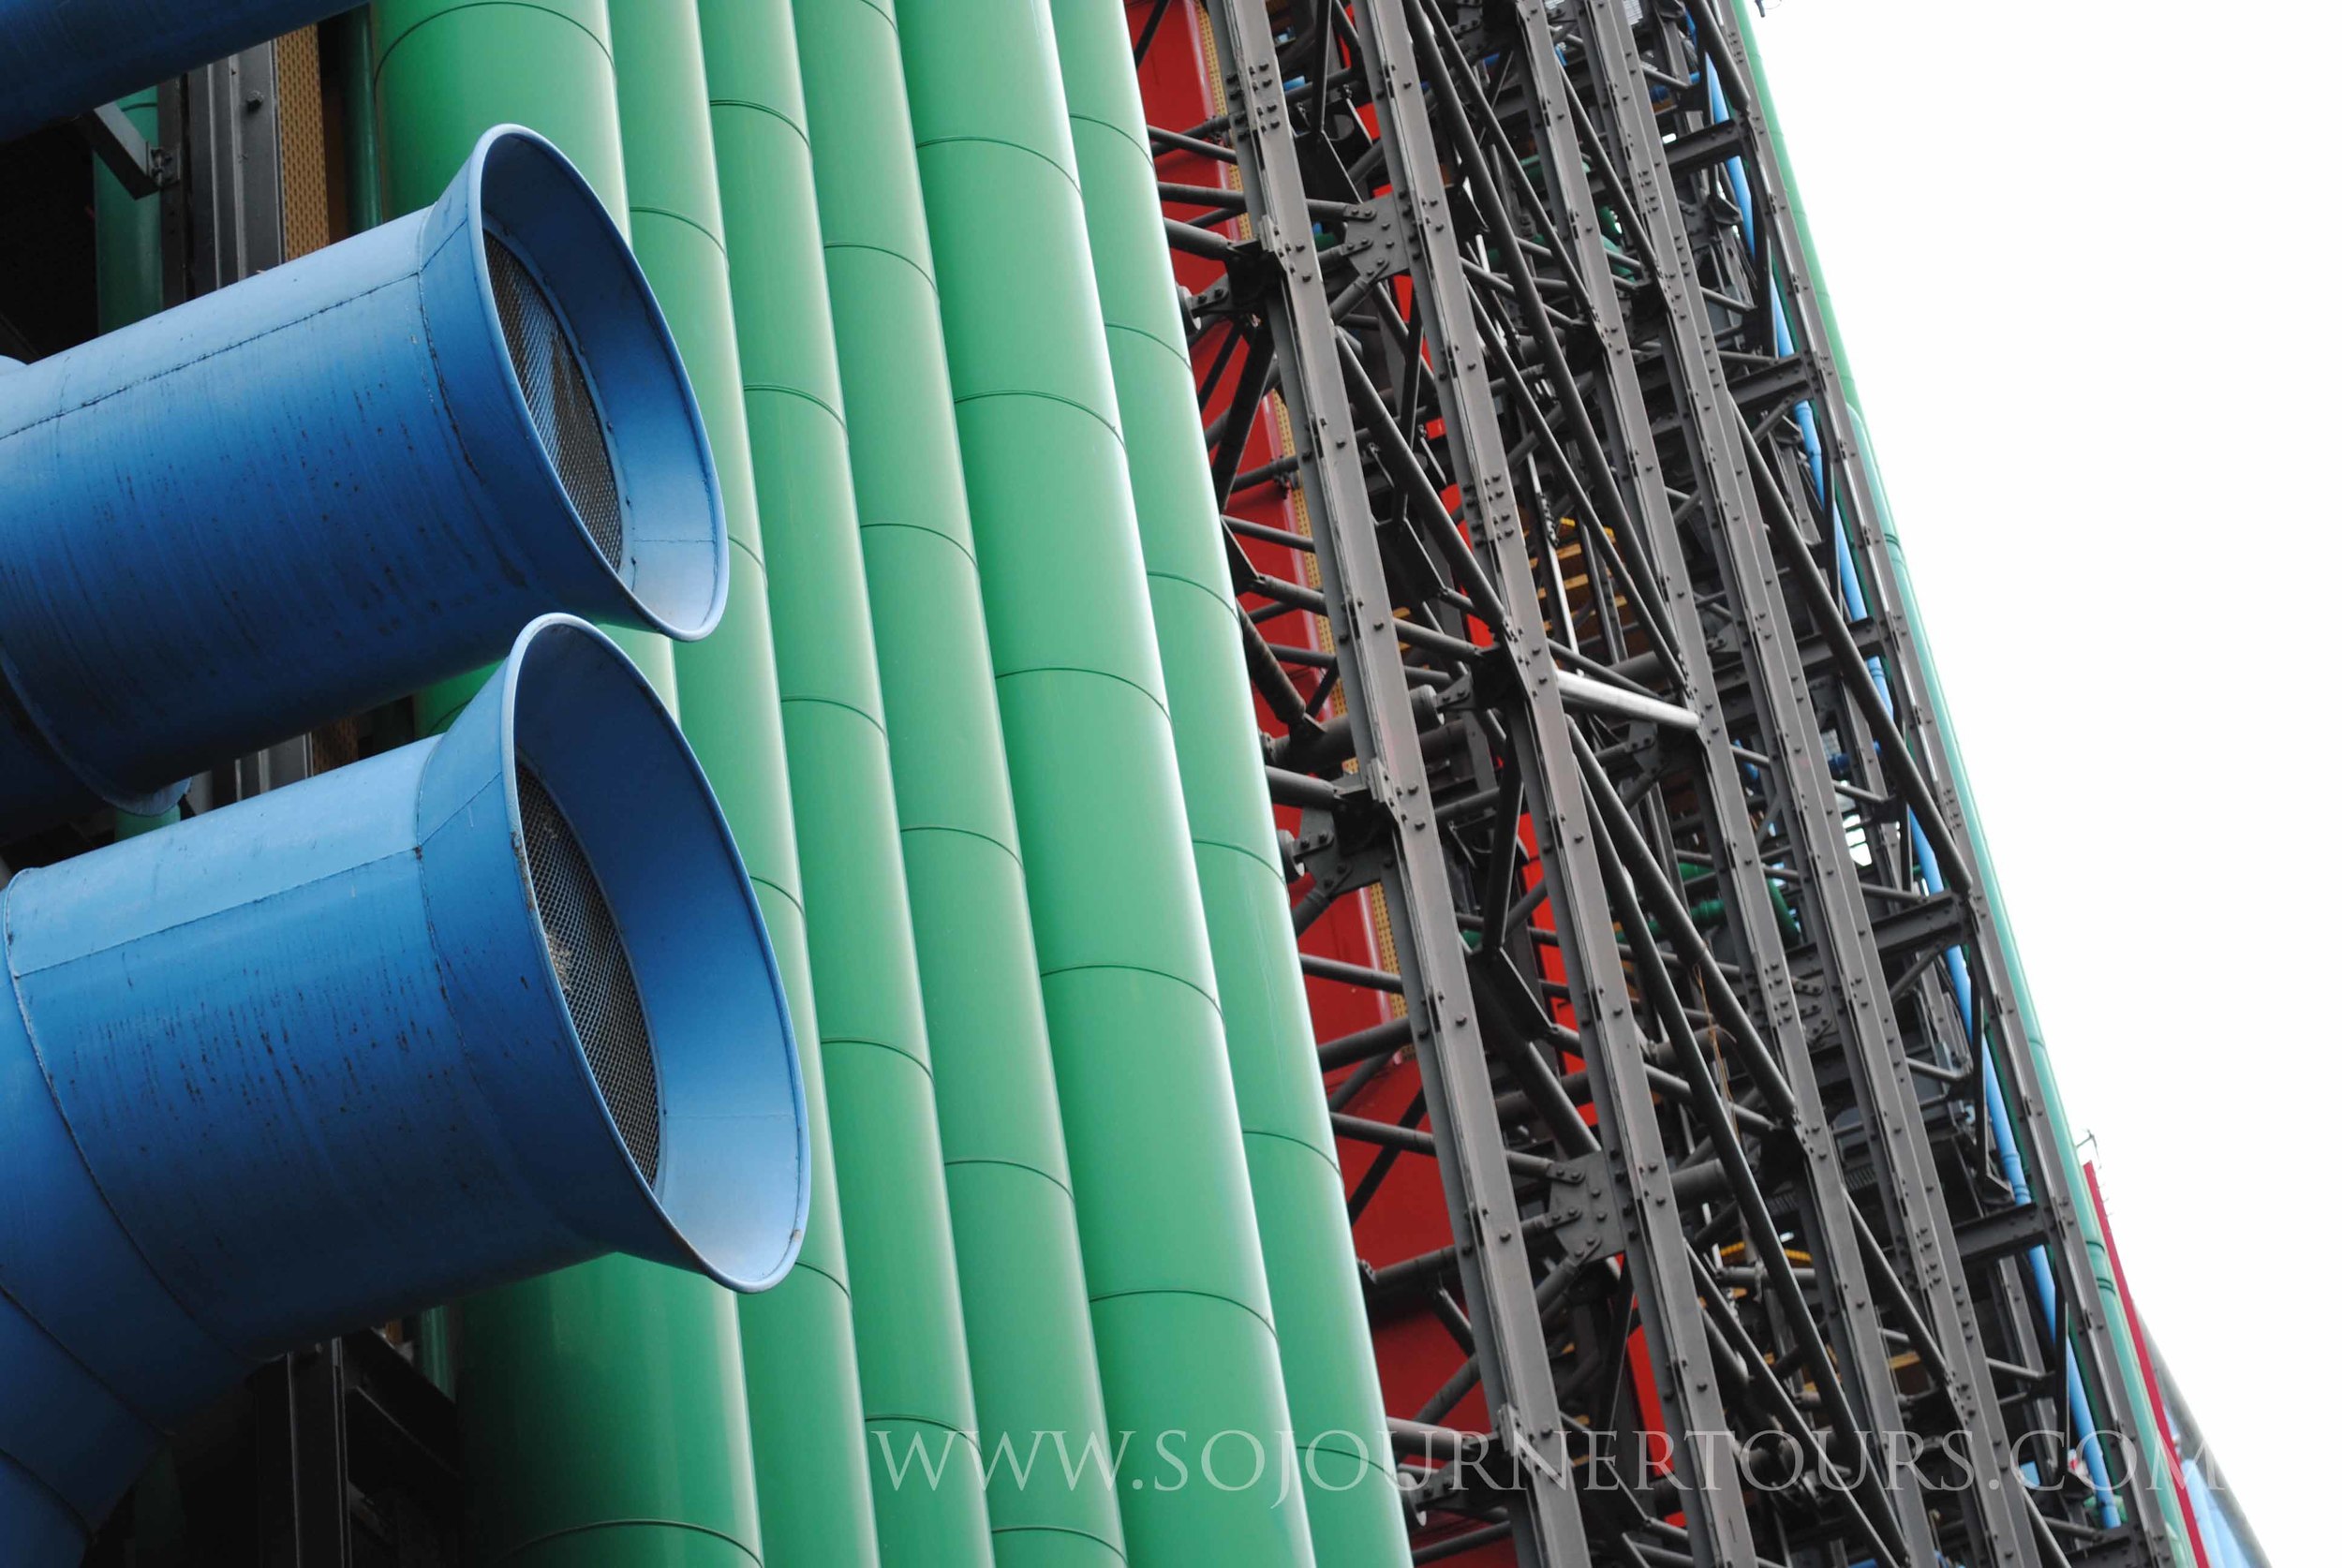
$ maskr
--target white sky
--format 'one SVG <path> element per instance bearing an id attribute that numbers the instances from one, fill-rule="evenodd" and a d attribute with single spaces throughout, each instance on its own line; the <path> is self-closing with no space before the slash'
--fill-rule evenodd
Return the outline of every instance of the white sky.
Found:
<path id="1" fill-rule="evenodd" d="M 2342 1283 L 2335 1171 L 2342 1147 L 2342 1027 L 2335 1019 L 2342 872 L 2334 851 L 2337 705 L 2329 640 L 2342 634 L 2342 515 L 2330 466 L 2342 450 L 2336 198 L 2326 178 L 2342 10 L 2308 0 L 2212 6 L 2053 0 L 1771 0 L 1755 33 L 1766 62 L 2077 1137 L 2091 1134 L 2131 1286 L 2277 1568 L 2337 1561 L 2323 1427 L 2342 1395 L 2324 1320 Z"/>

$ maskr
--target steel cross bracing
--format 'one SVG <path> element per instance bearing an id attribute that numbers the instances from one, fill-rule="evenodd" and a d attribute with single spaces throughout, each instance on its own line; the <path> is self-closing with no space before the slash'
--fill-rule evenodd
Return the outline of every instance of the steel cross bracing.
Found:
<path id="1" fill-rule="evenodd" d="M 1875 523 L 1874 503 L 1820 326 L 1739 39 L 1706 0 L 1206 0 L 1226 112 L 1157 132 L 1159 151 L 1222 166 L 1227 188 L 1165 184 L 1173 245 L 1226 270 L 1194 303 L 1207 399 L 1234 389 L 1208 430 L 1221 495 L 1273 481 L 1296 489 L 1308 538 L 1230 521 L 1230 564 L 1256 628 L 1322 616 L 1323 651 L 1250 640 L 1278 800 L 1299 808 L 1297 926 L 1371 887 L 1388 912 L 1387 974 L 1319 960 L 1314 977 L 1402 994 L 1406 1016 L 1324 1048 L 1346 1071 L 1336 1109 L 1411 1046 L 1426 1129 L 1341 1114 L 1337 1131 L 1382 1150 L 1352 1198 L 1363 1209 L 1395 1161 L 1435 1156 L 1455 1245 L 1375 1273 L 1374 1299 L 1430 1304 L 1462 1347 L 1456 1375 L 1409 1423 L 1425 1560 L 1507 1532 L 1522 1562 L 2165 1562 L 2160 1539 L 2115 1525 L 2072 1463 L 2064 1356 L 2070 1343 L 2110 1452 L 2135 1433 L 1969 849 Z M 2001 1072 L 2034 1202 L 2019 1206 L 2002 1176 L 1983 1095 L 1988 1049 Z M 1638 1329 L 1670 1452 L 1618 1442 Z M 1503 1465 L 1466 1463 L 1471 1438 L 1434 1427 L 1477 1383 Z M 1260 410 L 1289 414 L 1293 451 L 1267 469 L 1239 472 Z M 1241 541 L 1283 544 L 1316 563 L 1315 585 L 1261 570 Z M 2056 1317 L 2044 1318 L 2024 1254 L 2040 1247 L 2055 1283 Z M 1154 46 L 1168 4 L 1133 7 L 1143 48 Z M 1799 406 L 1812 407 L 1821 470 L 1810 476 Z M 1735 158 L 1756 200 L 1741 213 L 1725 172 Z M 2123 1517 L 2150 1512 L 2117 1463 Z M 1790 342 L 1777 342 L 1770 295 L 1779 280 Z M 1844 589 L 1832 533 L 1842 527 L 1856 582 Z M 1921 880 L 1918 835 L 1939 865 L 1940 892 Z M 1710 115 L 1711 69 L 1729 112 Z"/>

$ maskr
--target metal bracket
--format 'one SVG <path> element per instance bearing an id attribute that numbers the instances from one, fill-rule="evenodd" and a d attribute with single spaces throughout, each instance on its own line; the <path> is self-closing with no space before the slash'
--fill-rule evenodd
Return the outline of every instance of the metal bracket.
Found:
<path id="1" fill-rule="evenodd" d="M 166 151 L 148 141 L 119 107 L 107 103 L 72 118 L 69 125 L 132 198 L 144 198 L 177 181 L 177 160 Z"/>
<path id="2" fill-rule="evenodd" d="M 1628 1238 L 1612 1191 L 1608 1154 L 1597 1152 L 1559 1163 L 1549 1205 L 1553 1234 L 1567 1266 L 1579 1270 L 1601 1259 L 1624 1252 Z"/>

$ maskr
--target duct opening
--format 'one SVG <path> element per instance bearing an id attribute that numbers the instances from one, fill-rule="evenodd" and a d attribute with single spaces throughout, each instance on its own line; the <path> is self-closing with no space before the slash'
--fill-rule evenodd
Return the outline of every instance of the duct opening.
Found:
<path id="1" fill-rule="evenodd" d="M 623 574 L 627 563 L 624 510 L 612 457 L 607 425 L 565 321 L 526 261 L 503 240 L 492 232 L 484 237 L 491 288 L 508 354 L 536 432 L 551 456 L 562 488 L 606 564 Z"/>
<path id="2" fill-rule="evenodd" d="M 801 1238 L 808 1196 L 803 1091 L 786 1003 L 758 900 L 707 781 L 656 692 L 614 643 L 571 617 L 545 617 L 523 634 L 492 689 L 467 708 L 432 765 L 449 770 L 431 789 L 452 824 L 439 875 L 452 906 L 490 877 L 511 888 L 530 960 L 521 969 L 480 969 L 482 1028 L 530 1035 L 523 1053 L 549 1052 L 566 1064 L 560 1094 L 595 1102 L 605 1125 L 600 1147 L 552 1150 L 570 1176 L 539 1194 L 552 1209 L 611 1237 L 611 1182 L 640 1190 L 639 1232 L 615 1243 L 641 1257 L 683 1260 L 736 1290 L 764 1289 L 785 1272 Z M 500 774 L 504 832 L 480 834 L 490 764 Z M 521 1129 L 542 1119 L 549 1078 L 503 1111 Z M 544 1028 L 549 992 L 558 992 L 569 1016 Z M 486 739 L 502 708 L 495 754 L 456 743 Z M 457 866 L 477 854 L 473 879 L 459 883 Z M 790 1220 L 775 1226 L 777 1198 Z"/>
<path id="3" fill-rule="evenodd" d="M 600 880 L 576 835 L 533 768 L 522 762 L 516 772 L 525 855 L 538 919 L 558 985 L 596 1085 L 644 1181 L 656 1186 L 660 1158 L 661 1113 L 657 1065 L 634 971 Z"/>
<path id="4" fill-rule="evenodd" d="M 426 249 L 426 308 L 447 321 L 446 351 L 494 355 L 497 375 L 451 385 L 458 425 L 481 431 L 490 478 L 510 509 L 563 508 L 576 529 L 575 550 L 532 563 L 558 586 L 563 607 L 605 622 L 645 626 L 687 642 L 707 635 L 719 617 L 729 581 L 730 553 L 714 459 L 679 351 L 624 235 L 584 176 L 535 134 L 510 126 L 488 131 L 474 153 L 473 180 L 452 187 L 435 221 L 470 225 L 469 244 Z M 486 432 L 519 436 L 531 452 L 487 451 Z"/>

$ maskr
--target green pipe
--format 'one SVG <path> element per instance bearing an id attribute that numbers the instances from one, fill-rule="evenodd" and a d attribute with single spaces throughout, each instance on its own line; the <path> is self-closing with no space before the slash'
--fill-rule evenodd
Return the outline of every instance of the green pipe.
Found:
<path id="1" fill-rule="evenodd" d="M 1307 1513 L 1288 1486 L 1289 1419 L 1185 811 L 1048 6 L 1041 0 L 897 0 L 897 11 L 957 415 L 958 432 L 1109 1423 L 1135 1472 L 1121 1496 L 1126 1547 L 1133 1563 L 1297 1568 L 1311 1559 Z"/>
<path id="2" fill-rule="evenodd" d="M 1282 1351 L 1283 1375 L 1316 1561 L 1329 1568 L 1410 1563 L 1371 1336 L 1289 907 L 1231 583 L 1125 16 L 1120 6 L 1058 4 L 1055 29 L 1165 686 L 1252 1190 Z"/>
<path id="3" fill-rule="evenodd" d="M 376 0 L 373 15 L 375 96 L 380 126 L 385 202 L 392 214 L 404 214 L 435 200 L 484 131 L 498 123 L 519 123 L 546 136 L 580 169 L 625 229 L 627 200 L 606 0 Z M 609 631 L 672 706 L 674 699 L 674 645 L 658 635 L 625 628 Z M 416 731 L 429 734 L 444 728 L 487 678 L 485 671 L 431 687 L 416 696 Z"/>
<path id="4" fill-rule="evenodd" d="M 1859 392 L 1823 269 L 1812 245 L 1812 233 L 1745 0 L 1731 0 L 1761 118 L 1770 128 L 1784 197 L 1801 244 L 1825 339 L 1848 408 L 1859 460 L 1875 507 L 1880 534 L 1929 703 L 1933 708 L 1984 890 L 2008 964 L 2013 998 L 2046 1112 L 2068 1192 L 2080 1195 L 2087 1190 L 2073 1139 L 1964 763 L 1954 723 L 1945 703 L 1886 488 L 1878 470 Z M 2148 1478 L 2175 1561 L 2185 1567 L 2194 1562 L 2178 1491 L 2159 1442 L 2155 1441 L 2140 1349 L 2129 1331 L 2103 1232 L 2089 1203 L 2072 1204 L 2096 1278 L 2101 1308 L 2148 1469 Z"/>
<path id="5" fill-rule="evenodd" d="M 955 1233 L 985 1243 L 959 1250 L 958 1274 L 979 1424 L 989 1451 L 1027 1462 L 1046 1446 L 1021 1484 L 1004 1457 L 987 1494 L 995 1559 L 1006 1568 L 1062 1568 L 1120 1561 L 1122 1536 L 1113 1481 L 1099 1466 L 1072 1478 L 1045 1434 L 1062 1433 L 1071 1454 L 1109 1452 L 1044 1004 L 953 415 L 951 391 L 897 38 L 890 15 L 864 0 L 798 0 L 795 7 L 830 299 L 892 758 Z M 796 310 L 821 296 L 818 278 L 790 290 Z M 812 230 L 796 208 L 773 214 Z"/>
<path id="6" fill-rule="evenodd" d="M 740 246 L 733 282 L 743 330 L 735 386 L 745 377 L 783 717 L 799 825 L 845 1242 L 860 1281 L 852 1310 L 878 1546 L 885 1561 L 941 1567 L 991 1562 L 976 1422 L 920 980 L 847 442 L 789 10 L 773 0 L 705 0 L 713 26 L 705 57 L 720 126 L 723 214 Z M 772 1385 L 759 1406 L 789 1407 L 795 1391 Z M 767 1467 L 795 1465 L 800 1456 L 780 1444 Z M 769 1327 L 752 1311 L 749 1330 L 769 1340 Z M 940 1467 L 930 1482 L 922 1454 Z"/>
<path id="7" fill-rule="evenodd" d="M 613 1258 L 472 1298 L 463 1305 L 460 1399 L 471 1506 L 471 1561 L 541 1568 L 615 1568 L 652 1560 L 682 1568 L 730 1568 L 761 1561 L 737 1312 L 729 1294 L 708 1282 L 633 1260 Z M 402 212 L 429 197 L 488 126 L 511 120 L 540 129 L 570 155 L 625 223 L 626 172 L 621 157 L 608 12 L 599 0 L 521 7 L 452 0 L 382 0 L 376 9 L 377 86 L 391 206 Z M 691 690 L 717 694 L 684 718 L 687 732 L 716 787 L 756 884 L 800 1029 L 815 1134 L 819 1134 L 818 1065 L 785 793 L 779 791 L 778 713 L 755 616 L 735 598 L 718 632 L 691 648 Z M 678 705 L 677 662 L 665 640 L 642 636 L 627 646 L 672 705 Z M 689 357 L 698 346 L 696 302 L 672 297 L 673 282 L 645 266 Z M 419 698 L 419 724 L 445 720 L 468 694 L 458 686 Z M 719 407 L 707 418 L 720 465 L 730 452 Z M 734 528 L 748 499 L 722 472 Z M 690 362 L 705 407 L 705 372 Z"/>
<path id="8" fill-rule="evenodd" d="M 467 1486 L 467 1561 L 486 1568 L 739 1568 L 761 1564 L 747 1409 L 740 1383 L 738 1315 L 727 1292 L 681 1272 L 630 1260 L 618 1267 L 604 1260 L 470 1298 L 463 1303 L 459 1411 Z"/>
<path id="9" fill-rule="evenodd" d="M 1768 877 L 1767 883 L 1773 913 L 1779 932 L 1794 946 L 1802 939 L 1796 914 L 1788 903 L 1783 885 L 1779 880 Z M 1728 912 L 1725 900 L 1720 897 L 1709 897 L 1691 904 L 1689 910 L 1695 925 L 1706 929 L 1723 924 Z M 1701 880 L 1714 880 L 1715 874 L 1712 868 L 1689 862 L 1678 861 L 1679 880 L 1687 888 Z M 1654 932 L 1658 929 L 1655 921 L 1650 923 Z"/>
<path id="10" fill-rule="evenodd" d="M 158 194 L 133 199 L 103 162 L 93 157 L 99 330 L 108 333 L 158 313 L 163 307 L 161 203 Z M 152 88 L 120 100 L 119 107 L 140 134 L 152 141 L 158 136 L 157 90 Z"/>
<path id="11" fill-rule="evenodd" d="M 384 221 L 384 200 L 378 126 L 374 87 L 372 12 L 362 7 L 327 21 L 320 28 L 320 47 L 330 51 L 345 94 L 342 118 L 346 209 L 350 233 L 364 232 Z"/>
<path id="12" fill-rule="evenodd" d="M 413 1350 L 413 1364 L 425 1379 L 446 1395 L 455 1396 L 457 1359 L 452 1310 L 446 1308 L 432 1308 L 418 1315 Z"/>
<path id="13" fill-rule="evenodd" d="M 710 106 L 710 72 L 722 62 L 734 71 L 781 68 L 768 39 L 734 37 L 716 27 L 705 40 L 693 0 L 610 0 L 632 233 L 638 256 L 674 327 L 714 440 L 728 507 L 734 598 L 719 637 L 676 652 L 687 732 L 706 751 L 749 740 L 725 771 L 766 805 L 776 866 L 782 852 L 794 964 L 805 994 L 823 996 L 815 942 L 804 912 L 803 868 L 768 586 L 767 481 L 754 395 L 743 390 L 743 366 L 763 342 L 762 331 L 741 337 L 727 247 L 729 218 L 754 200 L 728 205 L 719 193 L 719 135 Z M 766 1552 L 775 1561 L 849 1565 L 875 1561 L 871 1488 L 863 1439 L 864 1412 L 832 1108 L 841 1094 L 832 1080 L 822 1016 L 799 1013 L 800 1050 L 817 1064 L 817 1197 L 798 1270 L 776 1291 L 739 1303 L 750 1425 L 765 1441 L 749 1448 Z M 763 280 L 766 265 L 752 221 L 741 277 Z"/>
<path id="14" fill-rule="evenodd" d="M 92 157 L 97 303 L 100 332 L 110 333 L 160 312 L 164 305 L 162 272 L 161 201 L 157 194 L 133 199 L 102 161 Z M 119 106 L 135 128 L 152 143 L 158 134 L 156 90 L 152 88 L 120 100 Z M 114 814 L 116 838 L 130 837 L 173 824 L 180 820 L 176 807 L 165 814 L 149 817 L 121 811 Z"/>

